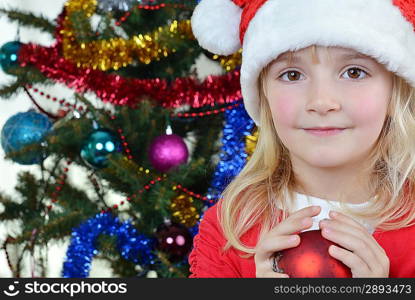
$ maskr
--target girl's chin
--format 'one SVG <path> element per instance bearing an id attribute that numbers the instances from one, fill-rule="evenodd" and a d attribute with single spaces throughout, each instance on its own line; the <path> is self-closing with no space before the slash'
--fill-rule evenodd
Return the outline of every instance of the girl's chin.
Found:
<path id="1" fill-rule="evenodd" d="M 308 154 L 307 157 L 303 157 L 303 161 L 307 163 L 309 165 L 314 167 L 325 168 L 331 168 L 340 167 L 346 165 L 351 162 L 352 158 L 350 156 L 350 160 L 344 157 L 338 157 L 338 153 L 326 153 L 322 152 L 312 157 L 311 158 Z"/>

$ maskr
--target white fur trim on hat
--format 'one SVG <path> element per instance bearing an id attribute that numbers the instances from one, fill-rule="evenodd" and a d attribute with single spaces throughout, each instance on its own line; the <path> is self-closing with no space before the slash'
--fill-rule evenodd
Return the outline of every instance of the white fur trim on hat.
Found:
<path id="1" fill-rule="evenodd" d="M 203 0 L 196 6 L 191 19 L 191 24 L 193 32 L 201 47 L 202 47 L 215 54 L 224 55 L 229 55 L 234 53 L 240 49 L 241 45 L 239 35 L 239 31 L 242 9 L 230 0 Z"/>
<path id="2" fill-rule="evenodd" d="M 243 44 L 243 62 L 241 68 L 241 89 L 247 112 L 257 125 L 260 125 L 259 102 L 257 83 L 259 74 L 263 68 L 280 54 L 289 50 L 293 51 L 308 47 L 314 44 L 324 46 L 338 46 L 353 49 L 374 58 L 380 63 L 384 64 L 386 68 L 404 78 L 415 87 L 415 35 L 413 25 L 405 19 L 398 7 L 394 5 L 391 0 L 268 0 L 257 12 L 248 27 Z"/>

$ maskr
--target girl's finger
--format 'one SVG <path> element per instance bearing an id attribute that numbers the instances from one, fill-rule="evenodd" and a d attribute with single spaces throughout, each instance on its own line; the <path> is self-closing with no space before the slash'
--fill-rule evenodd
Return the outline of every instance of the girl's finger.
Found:
<path id="1" fill-rule="evenodd" d="M 357 255 L 352 252 L 349 251 L 340 247 L 334 246 L 336 245 L 331 245 L 329 248 L 329 254 L 334 258 L 340 261 L 350 268 L 352 272 L 352 275 L 361 274 L 370 274 L 371 270 L 364 260 L 363 260 Z"/>
<path id="2" fill-rule="evenodd" d="M 377 258 L 376 251 L 373 250 L 366 241 L 365 237 L 360 234 L 352 234 L 348 232 L 343 229 L 339 229 L 329 228 L 325 227 L 327 228 L 323 228 L 322 233 L 323 237 L 337 244 L 341 247 L 350 251 L 368 266 L 370 270 L 374 267 L 380 264 L 380 262 Z M 359 261 L 358 264 L 352 266 L 355 268 L 360 269 Z"/>
<path id="3" fill-rule="evenodd" d="M 265 239 L 257 244 L 255 259 L 259 262 L 262 261 L 267 261 L 275 252 L 294 247 L 298 246 L 300 239 L 298 235 L 290 235 L 288 236 L 280 236 L 276 238 L 269 238 Z"/>
<path id="4" fill-rule="evenodd" d="M 338 220 L 347 224 L 361 231 L 366 231 L 367 233 L 367 229 L 360 223 L 355 220 L 349 216 L 342 214 L 341 212 L 335 211 L 333 211 L 333 210 L 329 212 L 329 216 L 335 220 Z"/>
<path id="5" fill-rule="evenodd" d="M 311 226 L 312 225 L 312 221 L 311 217 L 315 216 L 319 214 L 321 210 L 321 206 L 310 206 L 305 208 L 304 208 L 293 213 L 286 219 L 270 230 L 269 235 L 271 236 L 290 235 L 301 231 Z"/>
<path id="6" fill-rule="evenodd" d="M 370 243 L 373 247 L 378 249 L 380 252 L 385 253 L 383 248 L 379 245 L 372 235 L 370 235 L 366 228 L 361 224 L 352 218 L 339 212 L 335 211 L 330 211 L 330 217 L 332 217 L 334 221 L 335 220 L 348 224 L 353 227 L 369 236 L 370 236 L 371 243 Z"/>
<path id="7" fill-rule="evenodd" d="M 343 234 L 347 234 L 354 237 L 355 239 L 359 239 L 363 240 L 372 251 L 375 255 L 379 252 L 379 248 L 381 248 L 373 237 L 366 229 L 360 230 L 355 230 L 357 228 L 341 220 L 335 219 L 328 219 L 320 221 L 320 228 L 325 228 L 329 229 L 331 228 Z"/>

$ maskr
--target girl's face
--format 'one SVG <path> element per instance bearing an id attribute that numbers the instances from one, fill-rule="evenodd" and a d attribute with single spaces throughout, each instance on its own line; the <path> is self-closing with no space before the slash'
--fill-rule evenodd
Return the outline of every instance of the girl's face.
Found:
<path id="1" fill-rule="evenodd" d="M 273 62 L 265 79 L 265 93 L 268 99 L 274 123 L 277 133 L 289 152 L 293 163 L 297 162 L 320 168 L 329 168 L 362 163 L 374 145 L 383 127 L 392 90 L 392 73 L 387 70 L 373 59 L 363 55 L 351 49 L 336 47 L 326 47 L 316 46 L 317 62 L 311 54 L 311 47 L 295 52 L 292 63 L 288 64 L 288 53 L 282 54 Z M 337 131 L 313 131 L 309 128 L 326 127 L 343 128 Z"/>

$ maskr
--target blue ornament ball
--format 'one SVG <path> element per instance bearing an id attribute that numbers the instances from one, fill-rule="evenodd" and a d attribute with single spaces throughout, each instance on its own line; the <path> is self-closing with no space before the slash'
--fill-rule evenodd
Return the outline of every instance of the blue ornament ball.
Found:
<path id="1" fill-rule="evenodd" d="M 111 153 L 122 152 L 121 142 L 112 132 L 106 129 L 98 129 L 91 133 L 83 145 L 80 154 L 82 158 L 86 165 L 90 167 L 98 169 L 106 167 L 108 164 L 108 157 Z"/>
<path id="2" fill-rule="evenodd" d="M 17 41 L 11 41 L 13 42 L 8 42 L 1 47 L 0 50 L 0 63 L 3 70 L 5 72 L 9 74 L 13 74 L 15 69 L 19 67 L 18 58 L 18 53 L 22 45 L 23 44 Z"/>
<path id="3" fill-rule="evenodd" d="M 29 112 L 18 113 L 9 118 L 2 129 L 1 134 L 1 144 L 3 149 L 6 154 L 17 151 L 19 151 L 26 146 L 37 143 L 41 143 L 45 135 L 50 131 L 52 124 L 50 120 L 45 115 L 32 111 L 27 111 Z M 45 158 L 45 154 L 32 151 L 10 158 L 14 161 L 20 164 L 27 165 L 35 164 L 40 162 Z"/>

